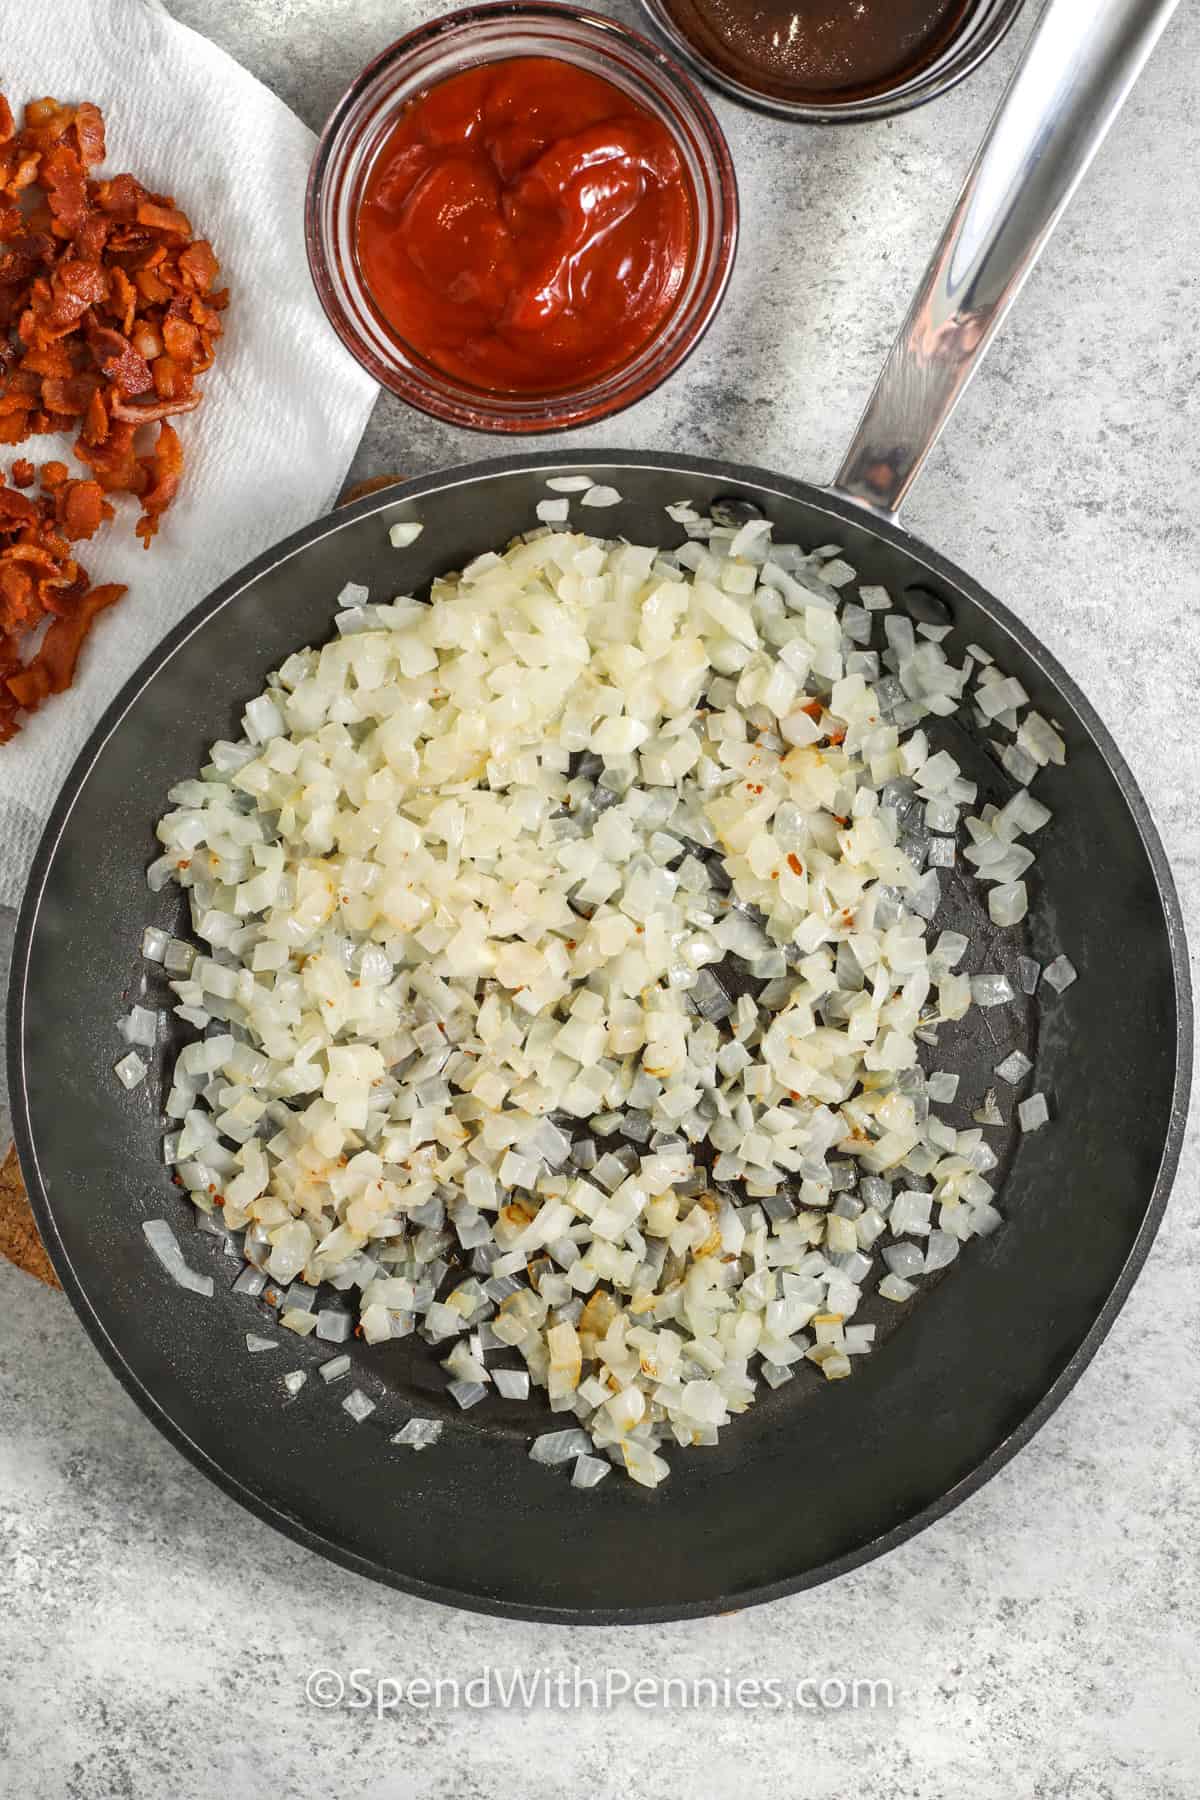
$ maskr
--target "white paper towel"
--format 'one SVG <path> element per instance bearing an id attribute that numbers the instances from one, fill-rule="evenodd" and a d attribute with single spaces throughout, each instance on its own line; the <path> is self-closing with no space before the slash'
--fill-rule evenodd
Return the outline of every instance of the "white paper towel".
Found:
<path id="1" fill-rule="evenodd" d="M 67 770 L 102 711 L 154 643 L 205 594 L 257 553 L 328 508 L 340 488 L 378 391 L 329 328 L 310 282 L 303 240 L 303 193 L 315 139 L 285 105 L 216 46 L 140 0 L 2 0 L 0 83 L 19 119 L 25 100 L 46 95 L 96 101 L 106 117 L 108 155 L 102 174 L 127 169 L 151 189 L 172 194 L 199 234 L 211 239 L 232 296 L 214 366 L 203 379 L 203 405 L 177 422 L 186 460 L 180 491 L 147 552 L 132 533 L 140 507 L 132 496 L 114 497 L 118 516 L 78 553 L 94 582 L 127 582 L 130 593 L 98 619 L 85 644 L 73 689 L 50 700 L 0 752 L 0 905 L 16 905 L 44 819 Z M 40 437 L 6 454 L 71 460 L 67 440 Z"/>

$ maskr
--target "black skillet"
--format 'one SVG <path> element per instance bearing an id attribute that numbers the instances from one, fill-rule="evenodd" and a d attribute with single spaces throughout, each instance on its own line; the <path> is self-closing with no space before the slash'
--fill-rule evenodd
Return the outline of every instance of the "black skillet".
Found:
<path id="1" fill-rule="evenodd" d="M 640 1622 L 723 1611 L 813 1585 L 879 1554 L 949 1510 L 1008 1460 L 1063 1398 L 1109 1328 L 1152 1242 L 1179 1154 L 1189 1084 L 1191 1012 L 1183 929 L 1167 864 L 1143 800 L 1106 730 L 1068 676 L 1005 607 L 894 522 L 898 501 L 1172 7 L 1103 0 L 1086 46 L 1073 43 L 1072 0 L 1053 0 L 832 492 L 744 468 L 663 455 L 518 457 L 412 482 L 301 531 L 212 595 L 153 653 L 108 712 L 65 784 L 35 860 L 19 923 L 10 989 L 10 1068 L 17 1143 L 39 1226 L 66 1290 L 107 1361 L 160 1429 L 226 1491 L 291 1536 L 351 1568 L 418 1594 L 486 1611 L 565 1622 Z M 1056 818 L 1039 840 L 1031 919 L 1021 933 L 995 934 L 967 883 L 950 883 L 944 920 L 975 932 L 972 969 L 1067 953 L 1081 973 L 1075 986 L 944 1031 L 935 1061 L 962 1074 L 957 1122 L 965 1123 L 1009 1043 L 1027 1046 L 1056 1119 L 1033 1136 L 999 1132 L 1006 1225 L 890 1320 L 895 1327 L 845 1384 L 797 1378 L 723 1433 L 718 1447 L 672 1457 L 672 1478 L 652 1494 L 617 1476 L 585 1496 L 525 1455 L 530 1434 L 549 1424 L 540 1403 L 493 1403 L 457 1414 L 433 1354 L 415 1341 L 354 1351 L 356 1381 L 381 1403 L 366 1424 L 355 1425 L 320 1379 L 285 1405 L 279 1375 L 328 1354 L 310 1343 L 251 1359 L 242 1335 L 264 1326 L 264 1305 L 229 1291 L 239 1264 L 191 1226 L 160 1159 L 162 1081 L 178 1043 L 164 1049 L 152 1079 L 126 1096 L 112 1074 L 121 1001 L 161 991 L 137 952 L 144 923 L 183 927 L 178 897 L 148 895 L 143 875 L 168 786 L 199 768 L 212 738 L 233 733 L 243 705 L 290 650 L 328 634 L 335 593 L 350 579 L 383 596 L 409 590 L 529 526 L 548 471 L 582 469 L 626 497 L 597 521 L 638 541 L 670 541 L 669 501 L 738 503 L 766 511 L 783 539 L 839 543 L 864 580 L 883 584 L 916 616 L 953 622 L 952 651 L 977 642 L 1023 682 L 1037 707 L 1061 724 L 1071 760 L 1038 783 Z M 215 1275 L 211 1301 L 172 1286 L 151 1256 L 139 1223 L 157 1215 L 172 1220 L 192 1264 Z M 1011 789 L 985 742 L 956 727 L 950 741 L 991 799 Z M 414 1411 L 447 1419 L 442 1444 L 420 1455 L 390 1446 L 388 1435 Z M 418 518 L 426 529 L 408 551 L 389 549 L 388 526 Z"/>

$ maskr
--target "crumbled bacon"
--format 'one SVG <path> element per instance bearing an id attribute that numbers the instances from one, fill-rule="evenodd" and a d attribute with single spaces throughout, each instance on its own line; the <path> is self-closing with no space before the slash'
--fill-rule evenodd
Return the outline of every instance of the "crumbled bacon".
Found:
<path id="1" fill-rule="evenodd" d="M 64 536 L 72 541 L 91 537 L 103 522 L 112 518 L 114 510 L 105 500 L 100 484 L 93 480 L 76 480 L 65 482 L 56 494 L 56 517 Z"/>
<path id="2" fill-rule="evenodd" d="M 60 144 L 43 161 L 40 180 L 46 191 L 49 207 L 54 219 L 72 238 L 82 229 L 87 213 L 86 173 L 78 156 L 68 145 Z"/>
<path id="3" fill-rule="evenodd" d="M 147 426 L 194 405 L 194 380 L 210 366 L 227 295 L 214 287 L 220 269 L 210 243 L 194 236 L 191 222 L 170 196 L 151 192 L 127 172 L 99 181 L 90 172 L 104 156 L 104 123 L 98 108 L 87 102 L 74 106 L 49 98 L 29 103 L 21 130 L 15 130 L 8 104 L 0 96 L 0 337 L 8 354 L 0 355 L 0 441 L 15 443 L 72 422 L 89 451 L 108 444 L 111 421 Z M 138 493 L 147 477 L 139 468 L 147 453 L 129 455 L 120 439 L 104 457 L 106 490 L 117 491 L 119 475 Z M 35 184 L 42 196 L 32 210 L 17 197 Z"/>
<path id="4" fill-rule="evenodd" d="M 142 483 L 138 470 L 134 441 L 135 424 L 122 421 L 109 421 L 104 438 L 93 443 L 83 436 L 74 445 L 76 458 L 91 469 L 105 491 L 139 493 Z"/>
<path id="5" fill-rule="evenodd" d="M 120 598 L 125 588 L 111 584 L 94 587 L 71 551 L 71 541 L 89 537 L 113 513 L 97 481 L 71 480 L 65 464 L 50 461 L 41 468 L 41 492 L 37 497 L 0 484 L 0 744 L 13 736 L 20 725 L 20 714 L 33 711 L 45 698 L 69 686 L 84 639 L 97 613 Z M 23 639 L 50 620 L 36 653 L 23 657 Z M 24 459 L 14 467 L 13 475 L 31 484 L 34 466 Z"/>
<path id="6" fill-rule="evenodd" d="M 18 130 L 6 97 L 0 93 L 0 445 L 62 430 L 76 434 L 74 452 L 89 474 L 77 480 L 62 461 L 43 463 L 36 497 L 34 464 L 24 456 L 13 464 L 11 487 L 0 471 L 0 743 L 14 734 L 24 713 L 70 684 L 83 640 L 95 616 L 125 591 L 112 584 L 93 588 L 71 551 L 115 516 L 108 496 L 127 492 L 141 502 L 135 530 L 147 548 L 179 487 L 184 458 L 178 434 L 166 420 L 200 405 L 197 379 L 211 366 L 228 294 L 214 286 L 220 267 L 208 240 L 194 237 L 191 222 L 170 196 L 152 192 L 126 172 L 98 181 L 91 172 L 105 157 L 104 117 L 93 103 L 66 104 L 50 97 L 29 102 Z M 41 627 L 41 647 L 28 656 L 26 636 Z"/>
<path id="7" fill-rule="evenodd" d="M 84 101 L 75 108 L 74 128 L 76 144 L 80 160 L 86 168 L 103 161 L 106 153 L 104 121 L 101 112 L 93 103 Z"/>
<path id="8" fill-rule="evenodd" d="M 147 547 L 157 531 L 160 518 L 175 496 L 182 470 L 182 454 L 179 438 L 174 429 L 163 421 L 159 427 L 158 437 L 151 456 L 140 458 L 140 465 L 150 482 L 142 494 L 143 513 L 135 528 Z"/>
<path id="9" fill-rule="evenodd" d="M 97 614 L 118 600 L 126 590 L 122 584 L 106 584 L 88 590 L 80 596 L 73 607 L 53 618 L 37 656 L 17 674 L 8 678 L 7 685 L 17 705 L 27 712 L 35 710 L 47 696 L 65 691 L 70 685 L 82 643 Z"/>

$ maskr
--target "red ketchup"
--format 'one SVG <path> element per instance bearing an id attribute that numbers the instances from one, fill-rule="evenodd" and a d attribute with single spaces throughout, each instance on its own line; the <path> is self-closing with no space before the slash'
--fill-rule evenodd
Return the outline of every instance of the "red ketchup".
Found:
<path id="1" fill-rule="evenodd" d="M 380 315 L 409 349 L 446 374 L 492 393 L 523 395 L 573 389 L 628 362 L 654 337 L 676 302 L 692 259 L 695 197 L 674 136 L 659 120 L 611 82 L 558 59 L 527 57 L 481 65 L 448 78 L 409 102 L 375 160 L 357 218 L 357 252 L 361 274 Z"/>

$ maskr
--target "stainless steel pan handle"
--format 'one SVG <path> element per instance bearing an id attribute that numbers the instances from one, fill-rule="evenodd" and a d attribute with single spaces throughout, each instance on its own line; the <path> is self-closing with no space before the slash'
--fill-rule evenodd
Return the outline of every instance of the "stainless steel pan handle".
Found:
<path id="1" fill-rule="evenodd" d="M 1175 10 L 1178 0 L 1048 0 L 985 138 L 833 485 L 833 490 L 885 516 L 895 517 L 938 437 Z"/>

